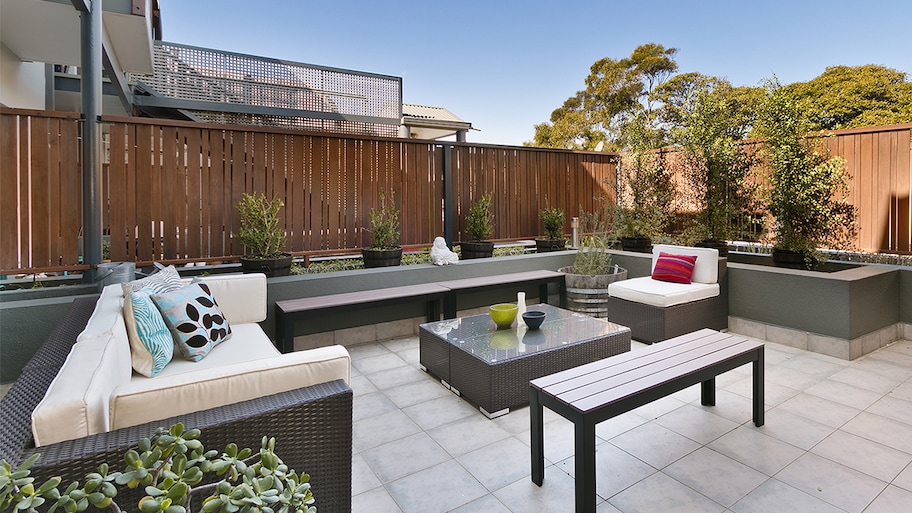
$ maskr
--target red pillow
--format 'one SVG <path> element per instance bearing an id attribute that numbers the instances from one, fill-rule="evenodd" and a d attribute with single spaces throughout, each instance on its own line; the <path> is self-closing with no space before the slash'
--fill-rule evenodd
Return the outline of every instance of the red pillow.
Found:
<path id="1" fill-rule="evenodd" d="M 687 284 L 691 283 L 697 256 L 681 255 L 677 255 L 661 252 L 652 273 L 652 279 L 670 282 Z"/>

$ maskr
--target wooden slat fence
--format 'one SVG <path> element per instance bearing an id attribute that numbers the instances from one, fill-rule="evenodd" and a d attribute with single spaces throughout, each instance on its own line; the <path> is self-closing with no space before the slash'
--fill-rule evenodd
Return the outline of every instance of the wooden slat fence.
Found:
<path id="1" fill-rule="evenodd" d="M 236 259 L 244 250 L 230 234 L 238 232 L 236 205 L 244 192 L 260 192 L 285 199 L 282 222 L 288 235 L 287 250 L 299 254 L 356 249 L 369 243 L 368 211 L 379 204 L 380 192 L 393 193 L 401 209 L 402 245 L 427 246 L 443 232 L 445 149 L 450 148 L 454 197 L 454 239 L 464 239 L 464 218 L 470 204 L 486 193 L 492 194 L 495 217 L 494 240 L 532 238 L 543 232 L 537 211 L 547 206 L 561 207 L 566 213 L 565 233 L 570 233 L 570 218 L 596 208 L 596 196 L 606 196 L 612 202 L 617 154 L 370 137 L 357 137 L 138 118 L 105 117 L 104 225 L 111 242 L 112 261 L 211 261 Z M 79 159 L 78 114 L 0 108 L 0 274 L 80 269 L 81 185 Z M 904 253 L 912 252 L 912 165 L 910 161 L 912 124 L 842 131 L 825 141 L 834 154 L 845 156 L 853 180 L 852 197 L 859 211 L 859 248 Z"/>
<path id="2" fill-rule="evenodd" d="M 78 114 L 0 108 L 0 270 L 11 271 L 35 269 L 50 271 L 84 268 L 80 264 L 79 236 L 81 227 L 82 189 L 80 174 Z"/>

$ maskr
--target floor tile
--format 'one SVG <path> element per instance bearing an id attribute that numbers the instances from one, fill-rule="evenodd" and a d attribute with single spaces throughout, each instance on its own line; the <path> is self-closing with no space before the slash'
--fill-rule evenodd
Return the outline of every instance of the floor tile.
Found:
<path id="1" fill-rule="evenodd" d="M 354 453 L 382 445 L 419 432 L 421 428 L 400 410 L 396 410 L 353 422 L 353 447 Z"/>
<path id="2" fill-rule="evenodd" d="M 454 460 L 449 460 L 445 462 L 395 481 L 386 486 L 390 494 L 404 513 L 443 513 L 472 502 L 488 493 L 485 488 Z"/>
<path id="3" fill-rule="evenodd" d="M 648 420 L 633 412 L 628 412 L 603 422 L 596 425 L 596 433 L 597 437 L 603 440 L 608 440 L 639 426 L 645 424 Z"/>
<path id="4" fill-rule="evenodd" d="M 812 453 L 807 453 L 778 473 L 775 479 L 851 513 L 859 513 L 885 489 L 887 483 Z"/>
<path id="5" fill-rule="evenodd" d="M 544 513 L 567 512 L 572 511 L 575 503 L 574 494 L 574 481 L 570 476 L 553 466 L 545 468 L 545 476 L 541 487 L 534 484 L 530 478 L 523 478 L 494 492 L 494 496 L 503 504 L 508 506 L 512 513 Z"/>
<path id="6" fill-rule="evenodd" d="M 801 390 L 812 386 L 824 378 L 803 372 L 799 370 L 781 365 L 769 367 L 765 370 L 765 380 L 768 382 L 773 382 L 786 387 Z"/>
<path id="7" fill-rule="evenodd" d="M 905 468 L 912 462 L 912 455 L 840 430 L 835 432 L 811 449 L 812 453 L 842 464 L 886 482 L 892 481 Z"/>
<path id="8" fill-rule="evenodd" d="M 369 375 L 373 373 L 394 368 L 410 366 L 396 354 L 387 351 L 383 354 L 356 359 L 353 359 L 352 366 L 358 369 L 362 374 Z"/>
<path id="9" fill-rule="evenodd" d="M 887 395 L 867 408 L 866 412 L 875 414 L 901 422 L 906 424 L 912 426 L 912 401 L 905 400 Z"/>
<path id="10" fill-rule="evenodd" d="M 900 487 L 908 491 L 912 492 L 912 464 L 909 464 L 892 482 L 892 484 Z"/>
<path id="11" fill-rule="evenodd" d="M 387 483 L 451 459 L 449 454 L 445 451 L 431 438 L 426 433 L 421 432 L 361 452 L 363 459 L 382 483 Z"/>
<path id="12" fill-rule="evenodd" d="M 767 480 L 768 476 L 717 452 L 704 447 L 688 455 L 665 468 L 663 472 L 683 484 L 701 493 L 714 501 L 727 507 L 733 504 L 745 496 Z"/>
<path id="13" fill-rule="evenodd" d="M 901 384 L 892 390 L 888 395 L 890 397 L 901 399 L 912 402 L 912 380 L 908 380 Z"/>
<path id="14" fill-rule="evenodd" d="M 713 406 L 704 406 L 697 403 L 693 405 L 717 415 L 728 419 L 739 424 L 746 422 L 752 419 L 752 399 L 736 394 L 724 389 L 717 389 L 716 394 L 716 404 Z"/>
<path id="15" fill-rule="evenodd" d="M 846 361 L 822 355 L 818 355 L 808 352 L 785 361 L 780 364 L 781 367 L 793 369 L 820 379 L 825 378 L 845 368 L 849 363 Z"/>
<path id="16" fill-rule="evenodd" d="M 830 376 L 829 379 L 845 383 L 881 394 L 887 393 L 904 381 L 902 379 L 881 375 L 874 371 L 870 370 L 864 370 L 860 367 L 853 366 L 842 370 Z"/>
<path id="17" fill-rule="evenodd" d="M 881 416 L 866 412 L 862 412 L 841 428 L 842 430 L 902 451 L 912 455 L 912 426 Z"/>
<path id="18" fill-rule="evenodd" d="M 369 394 L 356 396 L 353 400 L 353 420 L 354 422 L 381 414 L 399 410 L 399 407 L 384 394 L 378 391 Z"/>
<path id="19" fill-rule="evenodd" d="M 402 511 L 386 489 L 382 487 L 380 487 L 352 496 L 352 512 L 391 513 L 404 513 Z M 318 510 L 319 512 L 319 504 L 317 501 Z"/>
<path id="20" fill-rule="evenodd" d="M 435 382 L 425 373 L 416 368 L 409 365 L 391 368 L 374 372 L 364 372 L 365 376 L 380 390 L 384 390 L 410 383 L 424 381 L 431 383 Z M 395 358 L 399 359 L 398 354 Z"/>
<path id="21" fill-rule="evenodd" d="M 761 513 L 784 512 L 819 513 L 845 513 L 845 511 L 835 507 L 826 502 L 775 479 L 770 479 L 735 504 L 729 509 L 736 513 Z"/>
<path id="22" fill-rule="evenodd" d="M 785 401 L 774 409 L 780 411 L 786 411 L 824 425 L 837 428 L 844 424 L 859 414 L 861 410 L 847 406 L 811 394 L 801 393 Z"/>
<path id="23" fill-rule="evenodd" d="M 806 393 L 827 399 L 831 401 L 859 409 L 865 409 L 883 396 L 879 393 L 868 390 L 846 383 L 830 379 L 826 379 L 805 390 Z"/>
<path id="24" fill-rule="evenodd" d="M 735 460 L 767 475 L 772 476 L 803 454 L 802 450 L 765 434 L 753 427 L 742 426 L 709 444 L 708 447 Z"/>
<path id="25" fill-rule="evenodd" d="M 608 502 L 624 513 L 653 513 L 657 512 L 694 513 L 708 513 L 725 511 L 725 507 L 713 501 L 705 496 L 660 472 L 643 480 L 611 498 Z"/>
<path id="26" fill-rule="evenodd" d="M 912 504 L 912 492 L 893 486 L 888 486 L 864 511 L 864 513 L 904 513 L 909 511 Z"/>
<path id="27" fill-rule="evenodd" d="M 382 484 L 373 471 L 364 460 L 361 453 L 353 454 L 352 473 L 352 495 L 354 496 L 364 492 L 381 486 Z"/>
<path id="28" fill-rule="evenodd" d="M 449 513 L 511 513 L 511 511 L 501 502 L 494 496 L 489 494 L 453 510 Z"/>
<path id="29" fill-rule="evenodd" d="M 399 408 L 404 408 L 427 401 L 452 395 L 452 392 L 443 387 L 439 382 L 431 380 L 424 379 L 419 381 L 408 382 L 396 387 L 384 390 L 384 394 Z"/>
<path id="30" fill-rule="evenodd" d="M 657 472 L 655 468 L 609 443 L 602 443 L 596 446 L 596 492 L 603 499 L 608 499 Z M 575 478 L 575 455 L 560 462 L 556 466 Z"/>
<path id="31" fill-rule="evenodd" d="M 512 436 L 480 413 L 477 413 L 434 428 L 427 431 L 430 436 L 451 455 L 456 457 Z"/>
<path id="32" fill-rule="evenodd" d="M 450 394 L 401 409 L 423 429 L 427 430 L 455 420 L 479 413 L 477 409 L 453 394 Z"/>
<path id="33" fill-rule="evenodd" d="M 350 386 L 353 391 L 353 395 L 355 398 L 378 391 L 378 389 L 364 376 L 360 374 L 356 375 L 353 374 L 350 382 Z"/>
<path id="34" fill-rule="evenodd" d="M 495 491 L 523 478 L 528 478 L 531 474 L 531 453 L 530 448 L 515 438 L 510 437 L 459 456 L 456 460 L 490 491 Z"/>
<path id="35" fill-rule="evenodd" d="M 711 412 L 711 408 L 703 409 L 690 405 L 686 405 L 658 418 L 654 422 L 701 444 L 706 444 L 724 434 L 737 428 L 739 424 L 719 416 Z"/>
<path id="36" fill-rule="evenodd" d="M 391 350 L 387 349 L 383 344 L 370 343 L 372 344 L 362 344 L 346 347 L 353 361 L 357 361 L 366 358 L 389 354 Z"/>
<path id="37" fill-rule="evenodd" d="M 639 459 L 660 470 L 674 461 L 699 448 L 700 444 L 654 422 L 650 422 L 614 438 L 608 443 L 612 444 Z"/>
<path id="38" fill-rule="evenodd" d="M 795 414 L 778 407 L 766 412 L 764 426 L 757 429 L 770 436 L 805 450 L 808 450 L 833 432 L 835 428 Z"/>
<path id="39" fill-rule="evenodd" d="M 798 394 L 799 390 L 781 385 L 771 381 L 764 382 L 764 401 L 767 407 L 773 407 Z M 747 376 L 723 388 L 726 390 L 739 395 L 748 399 L 752 399 L 753 393 L 753 380 L 752 376 Z"/>

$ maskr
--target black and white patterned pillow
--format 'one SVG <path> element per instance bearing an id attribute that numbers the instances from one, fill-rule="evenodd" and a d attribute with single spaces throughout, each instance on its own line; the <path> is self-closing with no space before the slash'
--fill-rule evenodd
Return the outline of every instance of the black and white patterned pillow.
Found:
<path id="1" fill-rule="evenodd" d="M 165 322 L 171 332 L 176 347 L 183 357 L 192 361 L 200 361 L 216 345 L 230 338 L 232 332 L 227 320 L 221 312 L 207 285 L 201 281 L 164 294 L 153 295 L 152 299 L 161 312 Z"/>
<path id="2" fill-rule="evenodd" d="M 137 292 L 144 288 L 151 289 L 153 294 L 161 294 L 179 289 L 183 286 L 179 273 L 173 265 L 171 265 L 145 278 L 128 282 L 124 286 L 129 288 L 132 292 Z"/>

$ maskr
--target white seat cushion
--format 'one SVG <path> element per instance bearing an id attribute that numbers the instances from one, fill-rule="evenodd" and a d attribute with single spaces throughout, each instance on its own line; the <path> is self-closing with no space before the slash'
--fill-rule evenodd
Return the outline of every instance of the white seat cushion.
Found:
<path id="1" fill-rule="evenodd" d="M 285 354 L 214 367 L 165 375 L 171 366 L 154 378 L 135 379 L 114 389 L 110 401 L 110 426 L 112 430 L 235 403 L 339 379 L 350 382 L 351 359 L 344 346 L 335 345 L 316 349 Z M 242 339 L 233 337 L 227 345 Z"/>
<path id="2" fill-rule="evenodd" d="M 232 338 L 214 347 L 206 357 L 197 362 L 179 358 L 172 360 L 156 377 L 169 376 L 243 362 L 255 359 L 274 357 L 282 354 L 256 323 L 232 325 L 233 333 Z M 140 381 L 149 379 L 141 375 L 134 374 L 131 381 Z"/>
<path id="3" fill-rule="evenodd" d="M 694 282 L 689 284 L 676 283 L 654 280 L 650 277 L 641 277 L 610 283 L 608 290 L 609 296 L 630 301 L 663 308 L 718 296 L 721 291 L 718 283 L 707 284 Z"/>

